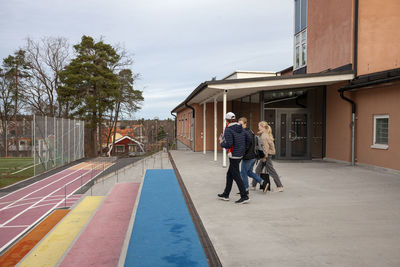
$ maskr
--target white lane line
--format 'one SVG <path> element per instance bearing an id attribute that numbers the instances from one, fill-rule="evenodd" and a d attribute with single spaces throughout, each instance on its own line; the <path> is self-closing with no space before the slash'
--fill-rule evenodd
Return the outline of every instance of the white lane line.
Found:
<path id="1" fill-rule="evenodd" d="M 60 201 L 60 200 L 65 198 L 65 196 L 63 195 L 61 196 L 57 196 L 57 198 L 54 198 L 43 200 L 43 202 L 48 202 L 52 201 L 52 202 L 56 201 Z M 7 208 L 6 210 L 9 209 L 20 207 L 26 205 L 28 205 L 36 203 L 35 201 L 31 201 L 33 202 L 28 202 L 17 205 L 13 205 L 13 206 Z M 70 199 L 80 199 L 78 198 L 71 198 L 73 197 L 69 198 Z M 68 199 L 67 200 L 68 202 Z"/>
<path id="2" fill-rule="evenodd" d="M 0 197 L 0 200 L 6 197 L 12 196 L 14 194 L 22 190 L 27 189 L 32 186 L 40 182 L 42 182 L 47 180 L 57 175 L 67 171 L 84 163 L 86 163 L 87 162 L 83 162 L 76 165 L 61 171 L 54 174 L 50 176 L 35 182 L 25 187 L 23 187 L 8 194 L 4 196 Z"/>
<path id="3" fill-rule="evenodd" d="M 26 228 L 31 226 L 29 225 L 14 225 L 16 226 L 12 225 L 14 226 L 1 226 L 0 228 Z"/>
<path id="4" fill-rule="evenodd" d="M 22 231 L 13 238 L 7 243 L 0 248 L 0 253 L 2 253 L 5 248 L 6 248 L 26 232 L 26 231 L 31 228 L 26 228 L 26 229 Z M 63 200 L 59 202 L 58 201 L 57 205 L 53 206 L 53 208 L 44 213 L 44 214 L 33 223 L 30 225 L 32 226 L 38 223 L 39 222 L 49 214 L 54 209 L 61 205 Z M 97 176 L 107 169 L 114 164 L 110 164 L 110 165 L 90 179 L 80 187 L 79 187 L 74 191 L 68 195 L 68 197 L 72 195 L 81 188 L 87 184 Z"/>
<path id="5" fill-rule="evenodd" d="M 32 192 L 19 199 L 18 199 L 6 206 L 0 209 L 0 211 L 1 211 L 16 203 L 17 203 L 26 198 L 26 197 L 31 195 L 49 186 L 62 180 L 67 177 L 72 175 L 81 170 L 82 169 L 79 169 L 75 171 L 64 176 L 63 176 L 60 178 Z M 90 172 L 91 170 L 87 171 Z M 51 192 L 54 193 L 54 192 L 55 191 Z M 49 193 L 48 195 L 50 195 Z"/>
<path id="6" fill-rule="evenodd" d="M 26 208 L 22 211 L 20 212 L 16 215 L 5 222 L 1 224 L 0 225 L 1 226 L 3 226 L 7 224 L 11 221 L 15 219 L 28 210 L 35 207 L 35 206 L 43 201 L 52 194 L 63 188 L 63 187 L 68 185 L 80 179 L 80 175 L 73 180 L 69 182 L 63 186 L 59 188 L 58 188 L 47 195 L 45 196 L 41 199 L 35 203 L 30 206 Z M 85 174 L 91 172 L 91 170 L 90 170 L 85 173 Z"/>
<path id="7" fill-rule="evenodd" d="M 31 200 L 40 198 L 42 197 L 34 197 L 30 198 L 26 198 L 25 200 Z M 15 201 L 14 199 L 13 201 L 1 202 L 0 201 L 0 205 L 3 204 L 11 203 L 11 202 Z"/>

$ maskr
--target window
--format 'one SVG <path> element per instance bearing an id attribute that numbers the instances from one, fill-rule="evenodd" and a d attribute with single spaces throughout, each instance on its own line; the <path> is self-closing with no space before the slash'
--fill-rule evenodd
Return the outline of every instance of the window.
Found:
<path id="1" fill-rule="evenodd" d="M 306 66 L 307 60 L 307 0 L 295 0 L 295 26 L 294 49 L 294 68 L 295 70 Z"/>
<path id="2" fill-rule="evenodd" d="M 374 126 L 373 143 L 372 148 L 385 149 L 389 148 L 388 147 L 388 136 L 389 130 L 388 132 L 389 122 L 389 115 L 374 115 Z"/>
<path id="3" fill-rule="evenodd" d="M 125 146 L 123 145 L 117 145 L 116 147 L 116 151 L 117 153 L 121 153 L 125 152 Z"/>

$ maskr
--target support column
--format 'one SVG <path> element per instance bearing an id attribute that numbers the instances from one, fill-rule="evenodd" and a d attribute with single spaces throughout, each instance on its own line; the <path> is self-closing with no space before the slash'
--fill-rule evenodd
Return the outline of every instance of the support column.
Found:
<path id="1" fill-rule="evenodd" d="M 223 115 L 222 113 L 223 119 L 223 121 L 222 128 L 224 132 L 226 126 L 225 115 L 227 112 L 227 90 L 224 90 L 223 95 Z M 223 152 L 223 167 L 225 167 L 227 166 L 226 161 L 226 150 L 224 147 Z"/>
<path id="2" fill-rule="evenodd" d="M 214 98 L 214 161 L 217 161 L 217 98 Z"/>
<path id="3" fill-rule="evenodd" d="M 206 103 L 204 103 L 203 106 L 203 154 L 206 154 Z"/>

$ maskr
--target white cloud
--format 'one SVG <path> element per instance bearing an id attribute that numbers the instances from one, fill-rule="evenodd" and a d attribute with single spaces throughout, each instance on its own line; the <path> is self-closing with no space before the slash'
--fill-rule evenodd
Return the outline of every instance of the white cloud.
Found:
<path id="1" fill-rule="evenodd" d="M 222 78 L 237 69 L 248 70 L 268 70 L 277 71 L 292 65 L 293 12 L 294 0 L 250 0 L 246 1 L 232 0 L 188 0 L 184 1 L 176 0 L 161 1 L 157 0 L 117 0 L 113 1 L 103 0 L 14 0 L 12 1 L 0 1 L 0 57 L 4 58 L 19 47 L 23 46 L 25 37 L 39 38 L 45 36 L 62 36 L 68 38 L 71 44 L 78 43 L 83 33 L 97 38 L 104 36 L 106 42 L 113 44 L 122 43 L 130 52 L 135 53 L 133 71 L 141 74 L 141 79 L 137 81 L 136 88 L 144 90 L 145 102 L 142 111 L 135 115 L 145 117 L 170 117 L 170 110 L 186 98 L 200 83 L 213 77 Z"/>

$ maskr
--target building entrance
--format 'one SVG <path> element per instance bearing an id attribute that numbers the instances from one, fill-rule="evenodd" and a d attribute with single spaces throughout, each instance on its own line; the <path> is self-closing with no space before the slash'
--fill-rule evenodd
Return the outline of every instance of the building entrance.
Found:
<path id="1" fill-rule="evenodd" d="M 307 109 L 264 109 L 264 117 L 271 127 L 275 139 L 276 151 L 275 159 L 312 159 L 311 150 L 311 114 Z"/>
<path id="2" fill-rule="evenodd" d="M 305 159 L 320 158 L 324 157 L 324 98 L 324 88 L 318 87 L 313 88 L 303 89 L 284 90 L 269 92 L 264 92 L 262 99 L 264 104 L 263 111 L 263 118 L 271 127 L 275 139 L 276 153 L 275 158 L 280 159 Z"/>

